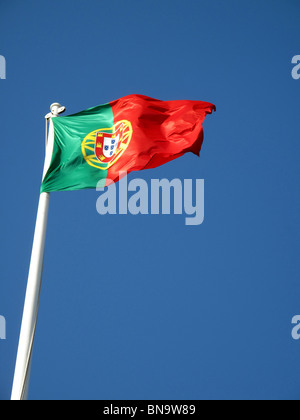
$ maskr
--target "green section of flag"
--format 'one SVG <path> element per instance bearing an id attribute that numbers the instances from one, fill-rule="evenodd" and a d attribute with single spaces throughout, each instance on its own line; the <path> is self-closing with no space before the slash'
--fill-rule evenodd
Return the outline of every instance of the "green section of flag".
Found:
<path id="1" fill-rule="evenodd" d="M 82 153 L 81 146 L 83 141 L 88 134 L 96 130 L 113 127 L 114 119 L 111 105 L 108 104 L 88 109 L 79 113 L 70 116 L 53 118 L 54 130 L 54 145 L 51 163 L 42 183 L 41 192 L 66 191 L 91 188 L 95 188 L 101 179 L 104 186 L 107 175 L 107 170 L 99 170 L 99 168 L 90 166 L 86 161 Z"/>

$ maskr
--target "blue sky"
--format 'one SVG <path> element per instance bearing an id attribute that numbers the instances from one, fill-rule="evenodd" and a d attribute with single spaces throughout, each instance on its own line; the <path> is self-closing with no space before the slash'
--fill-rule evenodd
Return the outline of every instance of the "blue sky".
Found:
<path id="1" fill-rule="evenodd" d="M 181 99 L 205 100 L 216 104 L 217 112 L 205 121 L 205 141 L 200 160 L 190 154 L 157 169 L 130 175 L 129 180 L 137 176 L 149 182 L 153 178 L 205 179 L 205 222 L 199 227 L 185 227 L 183 216 L 143 216 L 119 215 L 101 217 L 96 210 L 97 191 L 52 193 L 51 197 L 41 301 L 34 349 L 29 399 L 298 399 L 300 385 L 299 342 L 291 339 L 292 317 L 300 313 L 299 256 L 299 186 L 299 102 L 300 82 L 291 77 L 292 57 L 299 54 L 299 2 L 291 0 L 240 1 L 164 0 L 56 1 L 14 0 L 0 4 L 0 55 L 6 56 L 7 80 L 0 80 L 1 203 L 1 258 L 0 313 L 7 321 L 7 340 L 0 340 L 0 400 L 10 397 L 42 172 L 44 148 L 44 118 L 52 102 L 60 101 L 72 113 L 133 93 L 143 94 L 164 100 Z"/>

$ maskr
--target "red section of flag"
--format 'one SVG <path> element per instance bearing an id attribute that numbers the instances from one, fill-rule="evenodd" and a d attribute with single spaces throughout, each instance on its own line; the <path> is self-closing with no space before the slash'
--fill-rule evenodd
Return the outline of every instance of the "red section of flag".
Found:
<path id="1" fill-rule="evenodd" d="M 140 95 L 130 95 L 110 103 L 114 117 L 114 124 L 122 120 L 126 120 L 130 121 L 133 131 L 131 140 L 129 145 L 125 152 L 108 170 L 107 178 L 116 182 L 119 178 L 119 171 L 130 172 L 145 169 L 154 168 L 177 158 L 190 151 L 199 156 L 203 141 L 203 129 L 202 124 L 207 114 L 211 114 L 216 109 L 214 105 L 206 102 L 181 100 L 171 101 L 162 101 Z"/>

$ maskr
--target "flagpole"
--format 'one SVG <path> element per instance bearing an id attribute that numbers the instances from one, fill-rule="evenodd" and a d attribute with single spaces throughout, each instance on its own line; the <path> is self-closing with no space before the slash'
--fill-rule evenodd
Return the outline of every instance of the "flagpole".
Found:
<path id="1" fill-rule="evenodd" d="M 17 356 L 13 383 L 11 400 L 27 400 L 30 373 L 31 361 L 33 345 L 38 313 L 41 287 L 47 224 L 50 197 L 50 193 L 41 193 L 39 201 L 36 223 L 30 265 L 24 307 Z M 46 115 L 46 119 L 50 121 L 48 139 L 46 150 L 43 178 L 49 167 L 51 160 L 54 141 L 54 128 L 51 118 L 56 117 L 66 109 L 56 102 L 50 106 L 51 112 Z"/>

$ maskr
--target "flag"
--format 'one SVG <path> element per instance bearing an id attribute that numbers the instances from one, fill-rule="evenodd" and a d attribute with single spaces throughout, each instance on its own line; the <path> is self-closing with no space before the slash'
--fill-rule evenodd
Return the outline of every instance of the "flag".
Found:
<path id="1" fill-rule="evenodd" d="M 189 152 L 199 155 L 203 141 L 203 129 L 202 124 L 207 114 L 211 114 L 216 107 L 212 104 L 207 102 L 182 100 L 170 101 L 162 101 L 140 95 L 131 95 L 66 117 L 52 118 L 54 129 L 54 142 L 51 162 L 42 182 L 41 192 L 76 190 L 91 188 L 96 188 L 101 179 L 101 186 L 109 185 L 111 181 L 117 182 L 121 172 L 129 172 L 152 168 L 162 165 Z"/>

